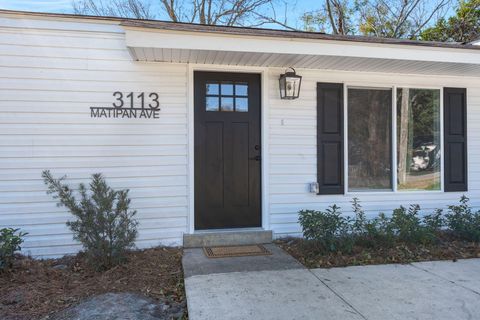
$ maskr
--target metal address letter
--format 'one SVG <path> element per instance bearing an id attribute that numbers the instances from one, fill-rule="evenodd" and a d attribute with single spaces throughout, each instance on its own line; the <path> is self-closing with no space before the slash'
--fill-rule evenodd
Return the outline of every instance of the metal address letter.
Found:
<path id="1" fill-rule="evenodd" d="M 114 97 L 119 96 L 115 99 L 121 103 L 118 105 L 115 104 L 117 103 L 112 103 L 113 106 L 118 109 L 123 107 L 124 103 L 123 99 L 123 95 L 122 93 L 117 91 L 118 92 L 114 92 L 113 95 Z"/>
<path id="2" fill-rule="evenodd" d="M 149 97 L 153 99 L 151 100 L 156 103 L 156 105 L 154 108 L 151 103 L 150 105 L 149 103 L 149 107 L 153 109 L 158 109 L 160 105 L 159 100 L 158 102 L 159 97 L 157 93 L 151 93 L 150 92 Z M 153 97 L 151 96 L 155 96 L 155 98 L 152 98 Z"/>

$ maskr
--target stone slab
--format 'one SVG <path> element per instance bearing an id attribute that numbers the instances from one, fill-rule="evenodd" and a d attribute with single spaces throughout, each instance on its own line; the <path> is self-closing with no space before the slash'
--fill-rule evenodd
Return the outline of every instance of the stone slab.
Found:
<path id="1" fill-rule="evenodd" d="M 183 239 L 183 244 L 184 248 L 198 248 L 208 246 L 218 246 L 241 245 L 272 243 L 272 231 L 268 230 L 253 230 L 249 231 L 245 230 L 246 231 L 233 231 L 211 232 L 200 232 L 192 234 L 184 234 Z"/>
<path id="2" fill-rule="evenodd" d="M 221 273 L 254 271 L 271 270 L 284 270 L 304 268 L 298 261 L 274 244 L 266 244 L 264 245 L 273 255 L 259 256 L 229 257 L 225 258 L 209 258 L 205 256 L 202 248 L 196 248 L 184 249 L 182 261 L 185 278 L 196 275 L 201 275 Z"/>
<path id="3" fill-rule="evenodd" d="M 480 294 L 480 259 L 466 259 L 462 260 L 459 260 L 455 262 L 449 261 L 437 261 L 413 263 L 414 266 L 431 273 L 469 289 L 479 294 Z"/>
<path id="4" fill-rule="evenodd" d="M 411 319 L 434 320 L 447 320 L 480 319 L 480 296 L 451 282 L 417 268 L 411 265 L 379 265 L 375 266 L 352 267 L 325 269 L 316 269 L 312 270 L 319 278 L 357 310 L 368 320 L 406 320 Z"/>
<path id="5" fill-rule="evenodd" d="M 294 270 L 246 272 L 235 272 L 229 273 L 192 276 L 185 279 L 189 316 L 189 320 L 211 320 L 258 319 L 266 320 L 273 319 L 314 319 L 337 320 L 358 320 L 363 318 L 324 285 L 307 269 L 292 269 Z"/>
<path id="6" fill-rule="evenodd" d="M 75 305 L 43 319 L 56 320 L 162 320 L 179 319 L 183 317 L 185 305 L 180 305 L 172 302 L 168 303 L 153 300 L 153 299 L 134 293 L 108 293 L 90 297 Z"/>

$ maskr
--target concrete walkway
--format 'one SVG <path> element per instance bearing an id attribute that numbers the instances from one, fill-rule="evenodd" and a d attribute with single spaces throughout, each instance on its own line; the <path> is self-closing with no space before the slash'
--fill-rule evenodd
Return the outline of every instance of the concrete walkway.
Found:
<path id="1" fill-rule="evenodd" d="M 268 257 L 247 257 L 203 260 L 200 249 L 188 249 L 184 257 L 185 279 L 189 319 L 194 320 L 211 319 L 295 319 L 348 320 L 352 319 L 385 320 L 427 319 L 436 320 L 447 320 L 480 319 L 480 259 L 463 260 L 456 262 L 449 261 L 417 263 L 406 265 L 386 265 L 323 269 L 305 269 L 280 249 L 272 245 L 268 246 L 275 253 Z M 266 259 L 271 263 L 269 269 Z"/>

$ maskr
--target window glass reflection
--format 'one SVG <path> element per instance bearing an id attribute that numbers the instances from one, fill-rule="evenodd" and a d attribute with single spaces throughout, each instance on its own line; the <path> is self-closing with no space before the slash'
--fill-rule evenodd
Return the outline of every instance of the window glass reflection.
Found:
<path id="1" fill-rule="evenodd" d="M 219 98 L 217 97 L 206 97 L 206 111 L 219 111 Z"/>
<path id="2" fill-rule="evenodd" d="M 392 190 L 391 173 L 392 159 L 391 138 L 392 90 L 376 89 L 357 89 L 349 88 L 348 93 L 348 186 L 350 191 L 379 190 Z"/>
<path id="3" fill-rule="evenodd" d="M 440 190 L 441 186 L 440 170 L 441 166 L 440 133 L 440 90 L 405 88 L 399 88 L 397 92 L 397 181 L 398 190 Z"/>

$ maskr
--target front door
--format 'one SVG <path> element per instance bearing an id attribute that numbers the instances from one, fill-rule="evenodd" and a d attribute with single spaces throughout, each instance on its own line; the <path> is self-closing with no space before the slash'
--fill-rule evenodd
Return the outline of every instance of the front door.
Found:
<path id="1" fill-rule="evenodd" d="M 195 209 L 195 230 L 207 229 L 261 227 L 261 175 L 260 114 L 260 75 L 256 74 L 209 72 L 194 72 L 194 115 Z"/>

